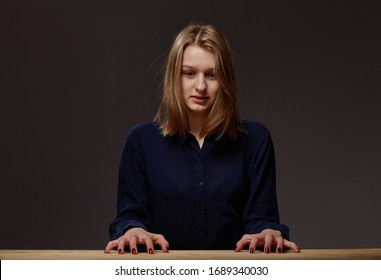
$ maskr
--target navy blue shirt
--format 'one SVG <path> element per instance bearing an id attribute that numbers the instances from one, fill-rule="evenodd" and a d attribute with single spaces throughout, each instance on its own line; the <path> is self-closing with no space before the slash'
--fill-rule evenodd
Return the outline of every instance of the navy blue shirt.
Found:
<path id="1" fill-rule="evenodd" d="M 230 140 L 226 135 L 219 138 L 212 136 L 206 137 L 202 149 L 193 135 L 181 138 L 177 136 L 162 136 L 158 123 L 149 123 L 139 124 L 130 130 L 125 143 L 120 163 L 117 205 L 117 216 L 110 225 L 110 239 L 114 240 L 124 234 L 126 230 L 132 227 L 141 227 L 151 232 L 163 234 L 169 243 L 171 249 L 234 249 L 237 241 L 246 233 L 258 233 L 265 229 L 269 228 L 281 231 L 284 238 L 289 238 L 289 231 L 287 226 L 280 224 L 277 205 L 274 150 L 269 131 L 260 123 L 244 121 L 243 124 L 246 130 L 235 140 Z"/>

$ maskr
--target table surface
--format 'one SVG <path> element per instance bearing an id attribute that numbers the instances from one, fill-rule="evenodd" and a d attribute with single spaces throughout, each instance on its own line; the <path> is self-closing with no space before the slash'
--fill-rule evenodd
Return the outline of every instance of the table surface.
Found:
<path id="1" fill-rule="evenodd" d="M 294 253 L 290 251 L 282 253 L 272 253 L 266 254 L 261 251 L 251 254 L 247 251 L 238 252 L 223 250 L 173 250 L 168 253 L 164 253 L 157 251 L 153 254 L 148 254 L 144 252 L 133 255 L 129 253 L 119 254 L 116 251 L 106 254 L 101 250 L 0 250 L 0 260 L 122 260 L 126 259 L 131 260 L 218 260 L 246 260 L 250 259 L 271 260 L 362 260 L 367 260 L 374 259 L 381 260 L 381 248 L 370 248 L 368 249 L 307 249 L 303 250 L 299 253 Z"/>

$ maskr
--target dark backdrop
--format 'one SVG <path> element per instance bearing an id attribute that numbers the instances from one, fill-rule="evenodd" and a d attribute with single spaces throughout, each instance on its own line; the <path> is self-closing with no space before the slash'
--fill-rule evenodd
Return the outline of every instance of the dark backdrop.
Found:
<path id="1" fill-rule="evenodd" d="M 129 128 L 136 123 L 152 120 L 157 107 L 164 61 L 174 34 L 193 20 L 217 25 L 227 36 L 233 50 L 239 85 L 240 110 L 243 119 L 252 119 L 264 123 L 271 130 L 277 152 L 278 196 L 282 222 L 290 225 L 292 238 L 303 248 L 342 248 L 381 247 L 380 200 L 381 194 L 380 175 L 381 171 L 380 48 L 380 1 L 358 1 L 143 1 L 2 1 L 1 16 L 1 63 L 1 143 L 0 248 L 71 249 L 103 249 L 108 239 L 108 225 L 115 215 L 118 161 L 125 136 Z"/>

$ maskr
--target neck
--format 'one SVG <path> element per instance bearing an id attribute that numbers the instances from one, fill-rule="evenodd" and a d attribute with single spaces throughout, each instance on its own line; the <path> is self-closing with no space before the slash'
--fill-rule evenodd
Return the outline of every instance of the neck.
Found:
<path id="1" fill-rule="evenodd" d="M 201 132 L 204 126 L 206 121 L 206 117 L 202 115 L 196 114 L 188 114 L 189 126 L 189 132 L 194 135 L 199 143 L 200 147 L 202 147 L 204 141 L 204 137 L 200 137 Z"/>

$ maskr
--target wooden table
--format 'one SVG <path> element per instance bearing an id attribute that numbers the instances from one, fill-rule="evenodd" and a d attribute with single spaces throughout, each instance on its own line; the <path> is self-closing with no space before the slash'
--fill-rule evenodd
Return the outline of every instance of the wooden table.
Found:
<path id="1" fill-rule="evenodd" d="M 252 259 L 267 260 L 354 260 L 370 260 L 372 259 L 381 260 L 381 248 L 374 248 L 370 249 L 306 249 L 301 251 L 301 253 L 286 252 L 281 254 L 275 253 L 266 254 L 259 250 L 254 254 L 249 254 L 246 250 L 239 253 L 233 251 L 219 250 L 212 250 L 208 251 L 198 250 L 189 251 L 173 250 L 168 253 L 164 253 L 157 251 L 153 254 L 141 253 L 134 255 L 128 253 L 120 255 L 115 251 L 109 254 L 105 254 L 102 250 L 0 250 L 0 260 L 126 260 L 209 260 L 248 260 Z"/>

